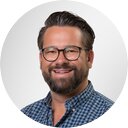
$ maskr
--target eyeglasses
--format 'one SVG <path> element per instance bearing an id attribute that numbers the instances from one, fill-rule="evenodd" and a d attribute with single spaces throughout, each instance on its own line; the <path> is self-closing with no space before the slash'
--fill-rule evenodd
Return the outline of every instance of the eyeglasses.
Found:
<path id="1" fill-rule="evenodd" d="M 57 60 L 61 51 L 62 51 L 65 58 L 70 61 L 74 61 L 78 59 L 80 55 L 82 49 L 83 50 L 87 51 L 90 49 L 83 48 L 76 46 L 69 46 L 63 49 L 59 49 L 55 47 L 51 46 L 53 47 L 48 47 L 40 50 L 40 51 L 43 55 L 43 56 L 45 59 L 46 60 L 50 62 L 53 62 Z"/>

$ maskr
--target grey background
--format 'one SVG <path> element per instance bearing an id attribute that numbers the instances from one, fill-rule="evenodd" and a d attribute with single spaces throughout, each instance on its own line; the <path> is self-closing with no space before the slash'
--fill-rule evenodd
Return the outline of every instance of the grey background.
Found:
<path id="1" fill-rule="evenodd" d="M 1 55 L 1 72 L 3 81 L 6 89 L 10 97 L 19 109 L 35 101 L 45 97 L 48 93 L 49 89 L 47 85 L 44 81 L 39 67 L 39 52 L 37 46 L 37 37 L 40 29 L 44 24 L 44 22 L 49 15 L 50 14 L 56 11 L 66 10 L 77 14 L 85 19 L 95 31 L 96 37 L 94 44 L 94 49 L 95 55 L 93 67 L 90 71 L 89 78 L 94 85 L 95 89 L 111 99 L 115 101 L 118 97 L 123 87 L 126 78 L 127 70 L 127 57 L 125 47 L 122 39 L 119 32 L 110 20 L 100 12 L 93 8 L 87 5 L 76 2 L 68 1 L 58 1 L 54 2 L 51 2 L 37 7 L 31 10 L 19 19 L 12 28 L 8 34 L 3 47 Z"/>

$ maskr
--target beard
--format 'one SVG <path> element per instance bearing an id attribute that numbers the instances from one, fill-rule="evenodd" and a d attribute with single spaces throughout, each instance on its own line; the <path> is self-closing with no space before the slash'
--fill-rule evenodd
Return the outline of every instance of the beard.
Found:
<path id="1" fill-rule="evenodd" d="M 48 72 L 43 71 L 42 74 L 44 78 L 44 79 L 49 86 L 51 90 L 52 91 L 58 94 L 64 95 L 68 94 L 72 92 L 81 84 L 83 80 L 87 78 L 88 74 L 88 69 L 79 69 L 75 66 L 72 65 L 71 67 L 70 65 L 63 63 L 65 64 L 53 66 L 49 67 Z M 55 79 L 52 75 L 52 71 L 55 69 L 70 69 L 73 73 L 71 77 L 65 78 Z"/>

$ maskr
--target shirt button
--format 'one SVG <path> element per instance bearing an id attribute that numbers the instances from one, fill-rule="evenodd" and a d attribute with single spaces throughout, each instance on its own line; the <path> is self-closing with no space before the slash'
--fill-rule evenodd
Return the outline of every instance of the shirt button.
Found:
<path id="1" fill-rule="evenodd" d="M 75 110 L 76 109 L 72 109 L 73 113 Z"/>

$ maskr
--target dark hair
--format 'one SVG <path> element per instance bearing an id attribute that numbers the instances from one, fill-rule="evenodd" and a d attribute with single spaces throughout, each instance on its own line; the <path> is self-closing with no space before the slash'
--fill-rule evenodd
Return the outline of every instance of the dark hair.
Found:
<path id="1" fill-rule="evenodd" d="M 85 20 L 78 16 L 73 14 L 66 11 L 61 11 L 63 12 L 59 11 L 61 12 L 55 12 L 50 15 L 45 22 L 45 26 L 41 28 L 40 33 L 39 31 L 38 41 L 38 45 L 39 49 L 42 49 L 43 47 L 43 38 L 44 34 L 47 29 L 48 28 L 52 26 L 69 26 L 76 27 L 80 29 L 83 35 L 83 37 L 82 42 L 85 48 L 89 49 L 89 50 L 93 48 L 93 43 L 95 38 L 95 34 L 91 27 L 89 25 Z"/>

